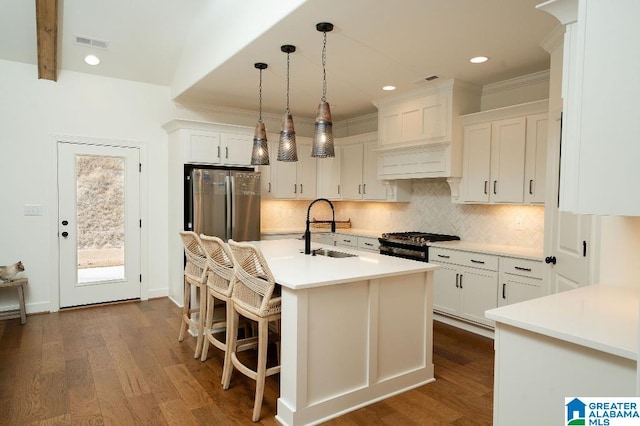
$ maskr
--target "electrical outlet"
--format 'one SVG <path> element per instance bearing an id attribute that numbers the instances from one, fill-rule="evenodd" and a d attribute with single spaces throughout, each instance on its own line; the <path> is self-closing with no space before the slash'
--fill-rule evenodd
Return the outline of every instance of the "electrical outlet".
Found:
<path id="1" fill-rule="evenodd" d="M 25 204 L 24 207 L 24 216 L 42 216 L 43 214 L 43 206 L 40 204 Z"/>
<path id="2" fill-rule="evenodd" d="M 523 224 L 523 220 L 522 217 L 517 217 L 515 221 L 515 229 L 519 231 L 522 231 L 524 228 Z"/>

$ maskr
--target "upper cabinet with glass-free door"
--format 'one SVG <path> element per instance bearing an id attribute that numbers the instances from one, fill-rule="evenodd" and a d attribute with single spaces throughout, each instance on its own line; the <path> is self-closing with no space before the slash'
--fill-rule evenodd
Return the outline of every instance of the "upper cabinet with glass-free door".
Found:
<path id="1" fill-rule="evenodd" d="M 544 203 L 546 161 L 548 101 L 545 100 L 466 115 L 461 118 L 463 125 L 463 153 L 462 178 L 460 182 L 460 195 L 454 201 L 466 203 L 507 203 L 511 204 L 530 203 Z"/>
<path id="2" fill-rule="evenodd" d="M 563 53 L 564 57 L 562 87 L 563 97 L 563 113 L 560 185 L 560 210 L 583 214 L 620 215 L 640 216 L 640 192 L 627 189 L 640 181 L 638 130 L 640 87 L 636 80 L 640 72 L 640 59 L 629 47 L 640 38 L 640 27 L 636 24 L 640 13 L 640 2 L 635 0 L 550 0 L 538 6 L 556 17 L 566 27 Z"/>

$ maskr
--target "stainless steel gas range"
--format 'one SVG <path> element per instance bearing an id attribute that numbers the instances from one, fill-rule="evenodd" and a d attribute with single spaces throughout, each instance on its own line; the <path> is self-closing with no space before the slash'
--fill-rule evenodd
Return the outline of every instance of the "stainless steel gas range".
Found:
<path id="1" fill-rule="evenodd" d="M 385 233 L 378 239 L 380 244 L 380 253 L 386 255 L 405 258 L 427 262 L 429 261 L 428 250 L 428 245 L 430 242 L 460 240 L 458 236 L 420 232 L 397 232 L 395 233 Z"/>

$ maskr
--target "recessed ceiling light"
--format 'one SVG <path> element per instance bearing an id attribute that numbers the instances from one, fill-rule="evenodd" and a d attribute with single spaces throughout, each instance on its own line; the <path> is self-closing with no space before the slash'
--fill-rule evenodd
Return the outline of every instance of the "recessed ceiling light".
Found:
<path id="1" fill-rule="evenodd" d="M 383 86 L 382 89 L 386 91 L 392 91 L 396 89 L 396 86 L 390 85 L 385 85 L 387 86 Z"/>
<path id="2" fill-rule="evenodd" d="M 100 64 L 100 60 L 97 56 L 90 54 L 91 55 L 87 55 L 84 59 L 85 63 L 89 64 L 94 66 Z"/>
<path id="3" fill-rule="evenodd" d="M 483 63 L 487 61 L 488 61 L 489 58 L 485 56 L 478 56 L 470 59 L 469 62 L 474 63 Z"/>

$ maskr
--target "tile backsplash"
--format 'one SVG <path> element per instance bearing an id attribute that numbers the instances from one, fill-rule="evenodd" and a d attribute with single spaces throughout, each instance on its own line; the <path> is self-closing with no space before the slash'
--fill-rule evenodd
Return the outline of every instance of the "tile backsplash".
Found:
<path id="1" fill-rule="evenodd" d="M 391 203 L 334 201 L 337 221 L 351 219 L 352 227 L 382 232 L 419 231 L 458 235 L 462 240 L 493 244 L 512 245 L 533 248 L 542 248 L 544 235 L 544 206 L 504 205 L 476 205 L 452 203 L 449 186 L 444 179 L 422 179 L 412 181 L 412 195 L 410 203 Z M 309 201 L 294 201 L 262 200 L 262 229 L 304 229 Z M 319 202 L 312 207 L 311 217 L 318 219 L 331 219 L 331 212 L 327 204 Z"/>

